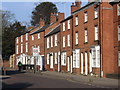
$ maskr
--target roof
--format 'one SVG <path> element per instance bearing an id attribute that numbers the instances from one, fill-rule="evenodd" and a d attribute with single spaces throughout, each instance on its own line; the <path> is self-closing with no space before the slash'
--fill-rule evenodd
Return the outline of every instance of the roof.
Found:
<path id="1" fill-rule="evenodd" d="M 72 18 L 74 16 L 72 15 L 70 16 L 69 16 L 65 19 L 60 22 L 61 23 L 66 21 Z"/>
<path id="2" fill-rule="evenodd" d="M 60 32 L 60 24 L 57 26 L 45 35 L 45 37 L 48 37 L 49 36 L 57 33 Z"/>
<path id="3" fill-rule="evenodd" d="M 100 0 L 94 2 L 90 2 L 84 6 L 77 10 L 72 13 L 72 15 L 73 15 L 81 11 L 85 10 L 85 9 L 90 7 L 101 2 L 97 2 Z"/>
<path id="4" fill-rule="evenodd" d="M 120 3 L 120 1 L 111 0 L 109 3 L 112 5 Z"/>
<path id="5" fill-rule="evenodd" d="M 46 28 L 50 26 L 49 24 L 48 24 L 44 26 L 40 28 L 39 28 L 35 31 L 30 34 L 31 35 L 41 32 L 43 32 Z"/>
<path id="6" fill-rule="evenodd" d="M 30 34 L 31 35 L 41 32 L 42 32 L 50 26 L 51 26 L 55 23 L 57 22 L 52 22 L 54 23 L 48 24 L 38 29 Z"/>

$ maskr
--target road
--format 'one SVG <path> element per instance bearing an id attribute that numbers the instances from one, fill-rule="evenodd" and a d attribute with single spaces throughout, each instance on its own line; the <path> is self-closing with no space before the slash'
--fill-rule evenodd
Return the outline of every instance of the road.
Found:
<path id="1" fill-rule="evenodd" d="M 9 71 L 8 70 L 7 75 L 11 77 L 6 77 L 2 79 L 2 83 L 3 89 L 6 88 L 22 88 L 20 89 L 29 88 L 95 88 L 97 87 L 93 86 L 76 82 L 73 81 L 68 79 L 65 79 L 57 77 L 45 75 L 39 75 L 41 74 L 37 75 L 39 74 L 23 73 L 25 72 L 20 73 L 17 71 Z"/>

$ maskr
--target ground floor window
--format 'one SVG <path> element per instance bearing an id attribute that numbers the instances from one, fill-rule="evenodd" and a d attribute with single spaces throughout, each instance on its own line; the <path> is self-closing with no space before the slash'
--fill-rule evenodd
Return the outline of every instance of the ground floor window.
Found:
<path id="1" fill-rule="evenodd" d="M 100 46 L 95 46 L 95 47 L 91 49 L 92 57 L 92 67 L 100 67 Z"/>
<path id="2" fill-rule="evenodd" d="M 120 51 L 118 51 L 118 66 L 120 66 Z"/>
<path id="3" fill-rule="evenodd" d="M 57 51 L 55 54 L 55 64 L 57 64 Z"/>
<path id="4" fill-rule="evenodd" d="M 79 49 L 75 49 L 77 50 L 73 51 L 73 68 L 79 68 L 80 66 L 80 50 Z"/>
<path id="5" fill-rule="evenodd" d="M 49 64 L 49 54 L 47 54 L 47 64 Z"/>
<path id="6" fill-rule="evenodd" d="M 61 55 L 61 61 L 62 63 L 60 64 L 65 65 L 66 65 L 66 52 L 63 52 Z"/>

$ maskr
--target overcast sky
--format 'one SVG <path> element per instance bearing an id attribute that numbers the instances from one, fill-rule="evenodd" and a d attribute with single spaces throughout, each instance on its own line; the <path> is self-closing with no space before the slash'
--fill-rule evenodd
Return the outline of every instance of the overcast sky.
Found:
<path id="1" fill-rule="evenodd" d="M 26 22 L 29 23 L 31 19 L 32 12 L 34 9 L 36 5 L 37 4 L 39 3 L 35 0 L 33 1 L 35 2 L 29 2 L 33 0 L 28 0 L 30 1 L 26 0 L 22 1 L 22 0 L 21 1 L 17 0 L 19 1 L 15 0 L 18 2 L 16 2 L 13 0 L 11 0 L 11 3 L 10 0 L 9 1 L 9 2 L 6 0 L 3 1 L 5 2 L 2 2 L 2 10 L 7 10 L 14 14 L 15 15 L 15 19 L 18 21 L 22 22 Z M 69 11 L 71 11 L 70 7 L 72 3 L 73 2 L 76 0 L 71 0 L 71 2 L 65 2 L 59 1 L 61 2 L 55 2 L 54 0 L 50 0 L 53 1 L 54 5 L 55 3 L 57 7 L 59 12 L 64 12 L 65 13 L 65 17 L 68 17 L 69 16 L 71 12 Z M 85 2 L 85 0 L 81 0 L 84 1 L 81 6 L 83 6 L 88 2 Z M 41 1 L 50 1 L 48 0 L 38 0 Z M 68 1 L 70 0 L 66 0 Z M 27 2 L 24 2 L 25 1 Z"/>

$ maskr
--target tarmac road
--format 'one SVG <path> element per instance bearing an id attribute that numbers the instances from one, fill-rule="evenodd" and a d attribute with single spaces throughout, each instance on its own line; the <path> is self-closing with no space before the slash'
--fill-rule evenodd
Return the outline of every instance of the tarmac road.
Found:
<path id="1" fill-rule="evenodd" d="M 62 78 L 56 77 L 45 75 L 27 73 L 22 72 L 20 73 L 17 71 L 7 71 L 7 75 L 10 77 L 3 77 L 2 82 L 3 89 L 6 88 L 19 88 L 23 89 L 28 88 L 99 88 L 97 87 L 85 84 L 75 82 L 71 80 Z"/>

